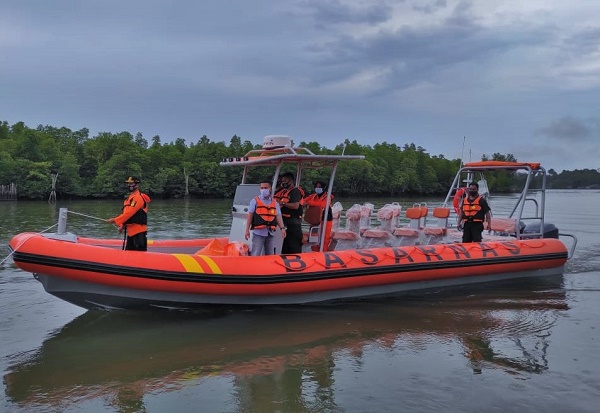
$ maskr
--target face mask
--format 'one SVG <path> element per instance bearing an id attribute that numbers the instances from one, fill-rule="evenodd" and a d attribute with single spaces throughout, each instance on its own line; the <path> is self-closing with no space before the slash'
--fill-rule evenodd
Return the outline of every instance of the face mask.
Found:
<path id="1" fill-rule="evenodd" d="M 133 192 L 135 190 L 136 186 L 135 184 L 129 184 L 128 187 L 129 192 Z"/>
<path id="2" fill-rule="evenodd" d="M 469 190 L 469 194 L 472 196 L 474 196 L 478 194 L 478 191 L 476 190 Z"/>
<path id="3" fill-rule="evenodd" d="M 270 190 L 268 189 L 260 189 L 260 195 L 264 198 L 268 198 L 270 194 Z"/>
<path id="4" fill-rule="evenodd" d="M 281 185 L 282 188 L 287 188 L 289 187 L 289 183 L 287 182 L 282 182 Z"/>
<path id="5" fill-rule="evenodd" d="M 319 195 L 323 193 L 323 188 L 315 188 L 315 193 Z"/>

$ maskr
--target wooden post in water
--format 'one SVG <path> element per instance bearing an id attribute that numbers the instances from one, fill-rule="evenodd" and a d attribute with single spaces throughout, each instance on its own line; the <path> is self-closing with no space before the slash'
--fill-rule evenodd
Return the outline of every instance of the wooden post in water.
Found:
<path id="1" fill-rule="evenodd" d="M 190 174 L 186 173 L 186 169 L 184 168 L 185 186 L 184 200 L 189 198 L 189 175 Z"/>
<path id="2" fill-rule="evenodd" d="M 56 203 L 56 185 L 58 174 L 57 172 L 56 174 L 52 174 L 52 183 L 51 192 L 48 201 L 48 203 Z"/>

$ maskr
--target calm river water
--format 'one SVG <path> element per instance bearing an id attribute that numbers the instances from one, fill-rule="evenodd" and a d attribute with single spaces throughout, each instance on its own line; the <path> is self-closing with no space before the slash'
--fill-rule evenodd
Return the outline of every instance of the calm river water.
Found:
<path id="1" fill-rule="evenodd" d="M 59 206 L 94 217 L 108 218 L 119 211 L 118 201 L 41 203 L 0 202 L 0 317 L 0 366 L 4 391 L 0 392 L 0 412 L 366 412 L 600 412 L 600 191 L 550 191 L 547 201 L 547 221 L 578 237 L 578 247 L 560 279 L 474 288 L 423 296 L 332 305 L 270 308 L 251 311 L 231 310 L 201 313 L 140 313 L 87 311 L 48 295 L 32 276 L 15 268 L 6 245 L 11 236 L 22 231 L 42 232 L 56 223 Z M 227 234 L 230 201 L 154 201 L 150 206 L 150 238 L 181 238 Z M 80 235 L 119 238 L 115 230 L 102 221 L 69 214 L 69 230 Z M 492 201 L 496 212 L 507 208 L 508 199 L 499 198 Z M 346 209 L 354 202 L 341 200 Z M 386 200 L 374 201 L 377 208 Z"/>

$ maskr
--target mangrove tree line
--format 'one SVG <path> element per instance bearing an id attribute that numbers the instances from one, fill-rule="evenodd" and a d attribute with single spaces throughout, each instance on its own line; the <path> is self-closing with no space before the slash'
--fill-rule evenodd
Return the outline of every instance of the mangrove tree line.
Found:
<path id="1" fill-rule="evenodd" d="M 0 184 L 17 183 L 19 199 L 47 199 L 51 188 L 52 176 L 58 174 L 56 193 L 59 198 L 95 198 L 118 197 L 123 194 L 123 179 L 130 175 L 141 176 L 144 191 L 157 198 L 176 198 L 184 196 L 187 176 L 189 194 L 193 197 L 231 197 L 242 176 L 242 168 L 224 168 L 218 164 L 224 158 L 242 156 L 249 151 L 261 147 L 236 135 L 232 136 L 229 143 L 212 141 L 206 135 L 189 144 L 182 138 L 164 144 L 158 135 L 148 140 L 141 134 L 103 132 L 91 137 L 87 128 L 74 131 L 65 127 L 39 126 L 31 129 L 21 122 L 10 125 L 5 121 L 0 123 Z M 339 195 L 377 195 L 386 196 L 439 195 L 447 191 L 460 164 L 460 159 L 447 159 L 442 155 L 431 155 L 423 148 L 412 143 L 401 145 L 384 142 L 370 146 L 347 140 L 333 148 L 327 148 L 316 142 L 295 142 L 317 154 L 340 154 L 365 155 L 365 161 L 341 163 L 338 169 L 334 192 Z M 511 191 L 515 177 L 499 174 L 488 183 L 496 191 Z M 310 189 L 313 181 L 324 177 L 322 171 L 308 171 L 303 174 L 302 185 Z M 579 186 L 584 186 L 591 178 L 598 182 L 598 171 L 594 171 L 577 175 L 580 179 Z M 516 160 L 514 156 L 495 153 L 488 159 L 499 160 Z M 253 171 L 250 178 L 258 180 L 264 172 Z M 561 174 L 551 176 L 559 181 Z M 568 181 L 573 182 L 576 178 L 571 175 Z"/>

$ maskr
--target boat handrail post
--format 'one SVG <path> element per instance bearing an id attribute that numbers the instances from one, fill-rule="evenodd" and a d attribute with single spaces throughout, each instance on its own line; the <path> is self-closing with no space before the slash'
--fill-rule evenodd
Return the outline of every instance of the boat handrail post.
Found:
<path id="1" fill-rule="evenodd" d="M 248 165 L 244 165 L 243 173 L 241 183 L 243 184 L 247 183 L 246 182 L 248 171 Z"/>
<path id="2" fill-rule="evenodd" d="M 510 215 L 511 217 L 516 218 L 518 224 L 520 223 L 523 217 L 524 206 L 528 196 L 531 182 L 532 182 L 532 169 L 528 166 L 524 168 L 527 172 L 527 175 L 524 186 L 517 202 Z M 542 226 L 540 229 L 540 233 L 535 235 L 540 235 L 540 237 L 543 237 L 543 220 L 542 222 Z M 520 231 L 516 231 L 517 239 L 522 239 Z"/>
<path id="3" fill-rule="evenodd" d="M 545 213 L 546 191 L 546 182 L 547 174 L 546 169 L 540 166 L 539 169 L 541 172 L 542 177 L 541 192 L 541 207 L 539 213 L 540 218 L 541 216 L 541 224 L 542 232 L 543 234 L 543 229 L 545 225 Z"/>
<path id="4" fill-rule="evenodd" d="M 57 229 L 57 233 L 60 234 L 64 234 L 66 233 L 67 221 L 68 209 L 66 208 L 60 208 L 59 211 L 59 216 Z"/>
<path id="5" fill-rule="evenodd" d="M 325 208 L 323 212 L 323 219 L 321 225 L 321 230 L 319 242 L 319 252 L 328 251 L 328 245 L 324 245 L 326 234 L 327 223 L 329 219 L 329 210 L 331 206 L 331 196 L 334 181 L 337 170 L 338 160 L 334 161 L 328 184 L 326 202 Z"/>
<path id="6" fill-rule="evenodd" d="M 571 234 L 561 233 L 558 234 L 560 240 L 560 238 L 561 236 L 568 237 L 572 239 L 572 243 L 568 253 L 567 259 L 571 259 L 573 257 L 574 253 L 577 243 L 578 240 L 576 236 Z"/>
<path id="7" fill-rule="evenodd" d="M 458 190 L 460 187 L 460 181 L 461 173 L 463 172 L 461 167 L 457 173 L 449 190 L 444 201 L 444 203 L 449 203 L 451 198 L 453 197 L 453 193 L 452 195 L 453 190 Z"/>

